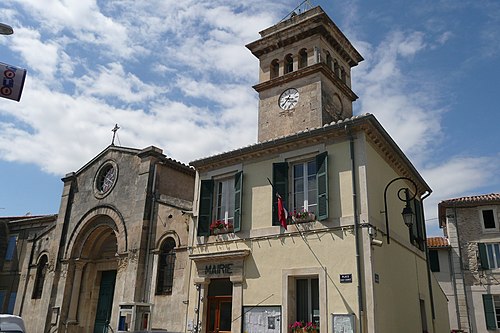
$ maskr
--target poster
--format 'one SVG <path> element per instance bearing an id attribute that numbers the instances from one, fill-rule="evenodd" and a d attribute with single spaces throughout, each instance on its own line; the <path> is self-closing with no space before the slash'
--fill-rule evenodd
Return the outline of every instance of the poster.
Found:
<path id="1" fill-rule="evenodd" d="M 243 309 L 243 333 L 281 333 L 281 306 L 244 306 Z"/>
<path id="2" fill-rule="evenodd" d="M 354 318 L 354 314 L 332 314 L 332 318 L 333 330 L 334 333 L 353 333 L 355 332 L 354 327 L 355 329 Z"/>

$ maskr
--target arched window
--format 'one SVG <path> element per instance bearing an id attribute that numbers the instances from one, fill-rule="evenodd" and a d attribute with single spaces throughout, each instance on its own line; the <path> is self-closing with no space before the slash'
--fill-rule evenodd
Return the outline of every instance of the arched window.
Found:
<path id="1" fill-rule="evenodd" d="M 302 68 L 306 67 L 308 64 L 308 55 L 306 49 L 301 49 L 299 52 L 299 69 Z"/>
<path id="2" fill-rule="evenodd" d="M 341 77 L 340 72 L 340 67 L 336 59 L 334 61 L 334 67 L 333 69 L 336 76 L 340 78 Z"/>
<path id="3" fill-rule="evenodd" d="M 174 239 L 169 237 L 165 240 L 161 246 L 160 251 L 158 264 L 158 268 L 156 290 L 156 295 L 164 295 L 172 293 L 172 289 L 174 276 L 175 258 L 175 253 L 174 249 L 176 245 Z"/>
<path id="4" fill-rule="evenodd" d="M 327 67 L 331 69 L 332 67 L 332 58 L 329 52 L 327 50 L 326 53 L 326 65 L 329 66 Z"/>
<path id="5" fill-rule="evenodd" d="M 271 79 L 275 78 L 279 76 L 279 63 L 278 59 L 274 59 L 271 63 L 270 70 L 270 77 Z"/>
<path id="6" fill-rule="evenodd" d="M 47 269 L 47 264 L 48 260 L 47 255 L 42 255 L 39 260 L 38 262 L 36 274 L 34 287 L 32 297 L 34 299 L 40 299 L 42 295 L 45 278 Z"/>
<path id="7" fill-rule="evenodd" d="M 292 72 L 293 72 L 293 58 L 291 54 L 287 54 L 285 58 L 285 74 Z"/>

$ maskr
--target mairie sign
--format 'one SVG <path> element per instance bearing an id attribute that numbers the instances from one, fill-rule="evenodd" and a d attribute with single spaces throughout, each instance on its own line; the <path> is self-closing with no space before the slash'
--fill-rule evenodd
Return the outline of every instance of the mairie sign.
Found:
<path id="1" fill-rule="evenodd" d="M 232 274 L 233 272 L 233 264 L 231 263 L 228 263 L 224 264 L 209 264 L 205 266 L 205 275 L 213 275 L 228 274 Z"/>
<path id="2" fill-rule="evenodd" d="M 20 101 L 21 95 L 24 85 L 26 74 L 26 70 L 9 65 L 8 64 L 0 63 L 0 97 L 11 99 L 16 101 Z"/>

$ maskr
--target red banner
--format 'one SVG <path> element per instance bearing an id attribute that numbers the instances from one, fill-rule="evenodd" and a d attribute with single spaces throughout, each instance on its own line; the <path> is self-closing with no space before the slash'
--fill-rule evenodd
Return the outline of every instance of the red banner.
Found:
<path id="1" fill-rule="evenodd" d="M 11 99 L 16 101 L 20 101 L 21 95 L 24 85 L 26 74 L 26 70 L 2 63 L 0 63 L 0 97 Z"/>

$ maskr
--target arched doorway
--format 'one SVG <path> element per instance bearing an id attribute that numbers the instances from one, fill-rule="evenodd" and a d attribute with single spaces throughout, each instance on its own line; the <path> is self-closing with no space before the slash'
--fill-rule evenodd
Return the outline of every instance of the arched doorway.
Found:
<path id="1" fill-rule="evenodd" d="M 110 331 L 108 327 L 113 316 L 113 303 L 118 264 L 117 253 L 118 249 L 115 223 L 109 216 L 99 215 L 88 221 L 76 237 L 72 256 L 74 264 L 74 274 L 70 304 L 69 319 L 78 319 L 79 325 L 87 332 L 101 333 Z"/>

